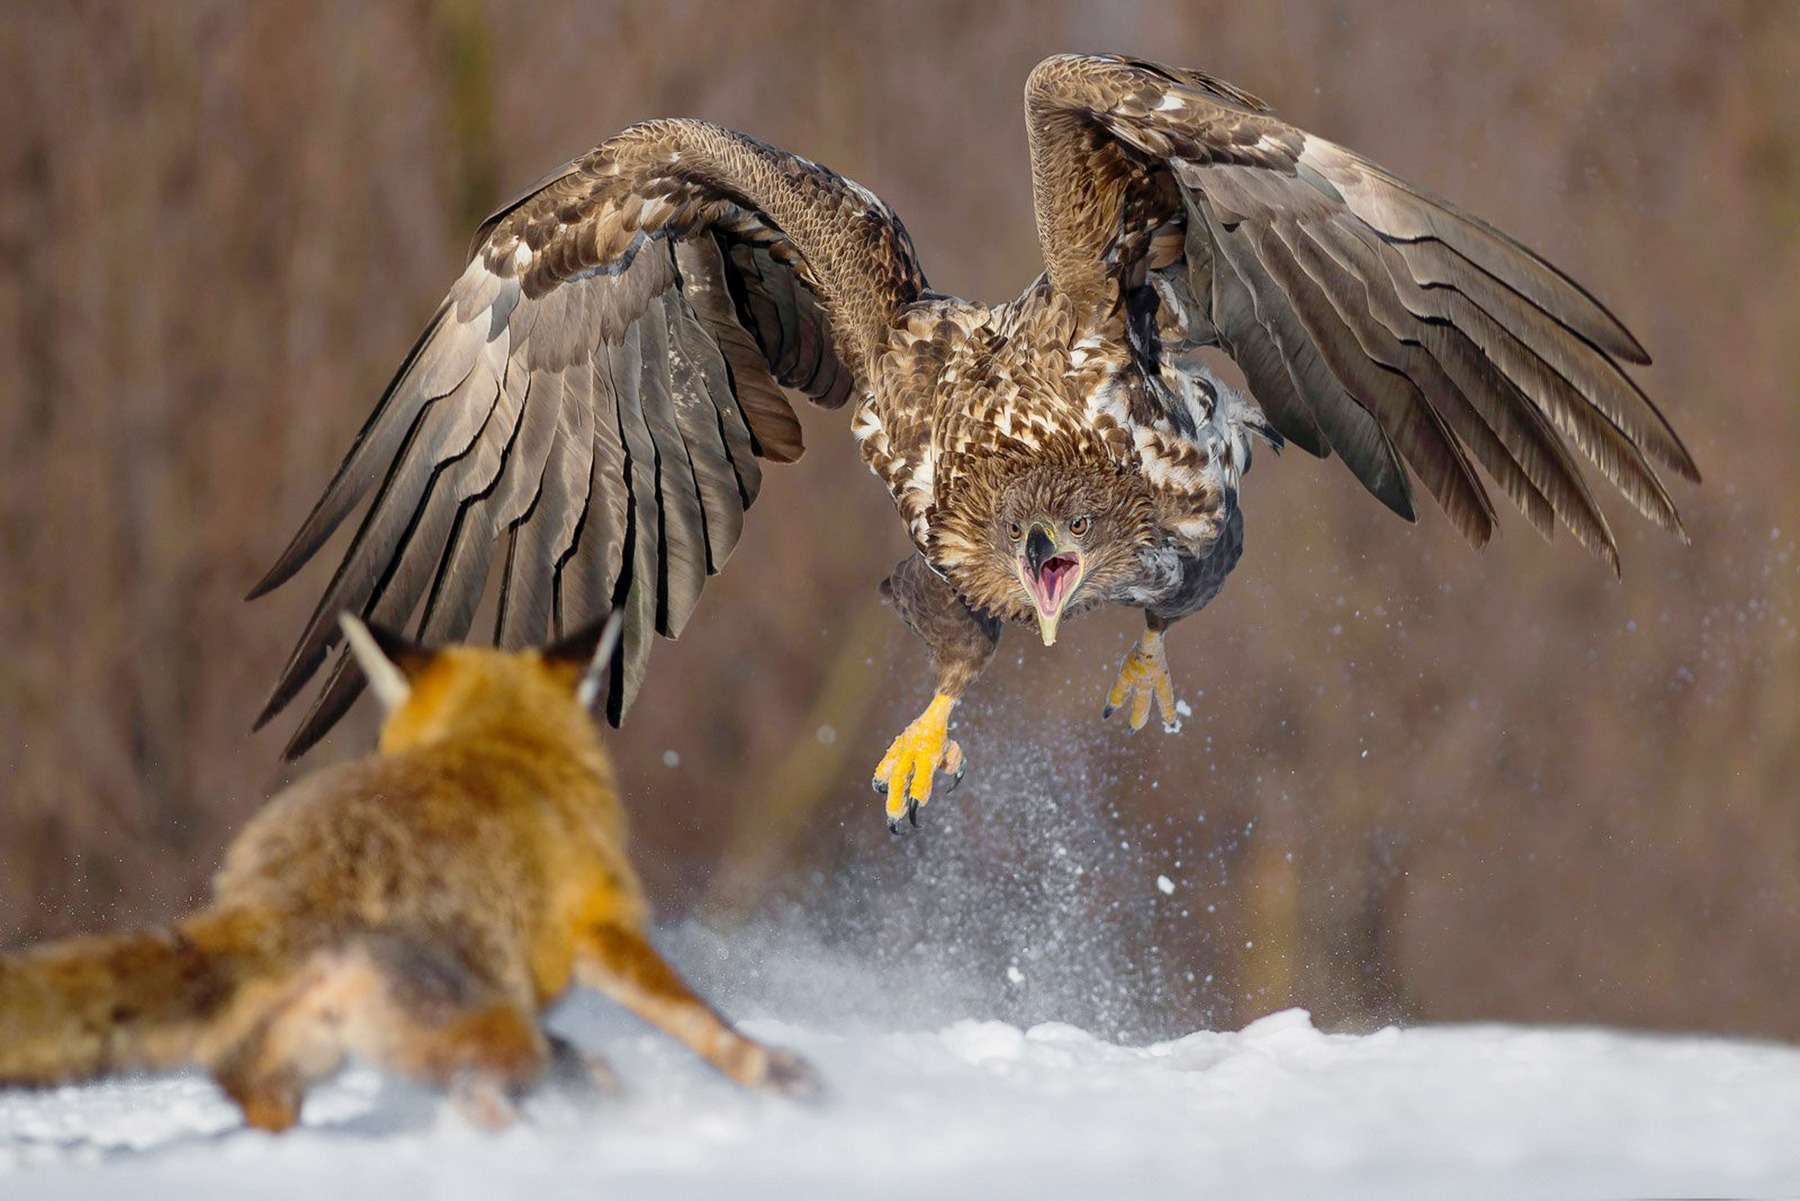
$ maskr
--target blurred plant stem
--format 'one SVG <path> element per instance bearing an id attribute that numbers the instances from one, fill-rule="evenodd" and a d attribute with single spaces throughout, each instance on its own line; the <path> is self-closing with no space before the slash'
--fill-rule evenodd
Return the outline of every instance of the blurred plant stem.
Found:
<path id="1" fill-rule="evenodd" d="M 1247 937 L 1238 965 L 1243 1020 L 1250 1020 L 1296 1003 L 1296 968 L 1301 950 L 1300 941 L 1298 891 L 1294 859 L 1287 840 L 1265 836 L 1260 839 L 1248 862 L 1245 904 Z"/>
<path id="2" fill-rule="evenodd" d="M 447 76 L 445 117 L 453 147 L 455 209 L 450 215 L 452 228 L 463 231 L 475 230 L 500 200 L 495 136 L 492 32 L 482 0 L 430 0 L 429 23 L 444 52 Z"/>

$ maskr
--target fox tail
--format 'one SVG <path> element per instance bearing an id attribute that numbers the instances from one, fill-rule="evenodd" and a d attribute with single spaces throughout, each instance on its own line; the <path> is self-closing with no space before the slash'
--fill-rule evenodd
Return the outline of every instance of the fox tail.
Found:
<path id="1" fill-rule="evenodd" d="M 178 931 L 142 932 L 77 938 L 0 958 L 0 1085 L 46 1086 L 81 1081 L 119 1072 L 170 1070 L 189 1061 L 198 1038 L 235 995 L 248 967 L 249 950 L 257 941 L 259 923 L 247 915 L 204 912 L 186 920 Z"/>

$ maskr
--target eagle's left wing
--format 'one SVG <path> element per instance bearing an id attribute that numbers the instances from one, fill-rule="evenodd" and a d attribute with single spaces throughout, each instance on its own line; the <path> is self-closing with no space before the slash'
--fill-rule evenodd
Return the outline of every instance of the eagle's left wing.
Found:
<path id="1" fill-rule="evenodd" d="M 253 597 L 288 580 L 366 499 L 362 517 L 261 714 L 266 722 L 325 668 L 328 678 L 287 749 L 299 755 L 347 710 L 363 683 L 339 637 L 340 610 L 392 627 L 416 620 L 418 639 L 433 645 L 466 636 L 492 573 L 500 576 L 495 639 L 506 646 L 533 645 L 625 610 L 606 715 L 617 724 L 643 680 L 653 637 L 679 635 L 707 579 L 728 560 L 761 483 L 760 459 L 789 462 L 802 453 L 801 430 L 784 387 L 831 408 L 868 389 L 871 361 L 891 321 L 926 285 L 904 227 L 885 204 L 850 179 L 742 134 L 693 119 L 642 123 L 614 135 L 494 214 L 479 230 L 466 267 L 407 356 L 329 485 Z"/>
<path id="2" fill-rule="evenodd" d="M 1697 482 L 1698 471 L 1674 430 L 1620 366 L 1650 359 L 1619 321 L 1575 282 L 1496 228 L 1413 187 L 1355 153 L 1282 122 L 1254 97 L 1205 75 L 1117 57 L 1065 55 L 1041 62 L 1026 85 L 1036 213 L 1051 284 L 1071 298 L 1091 337 L 1123 347 L 1153 367 L 1172 328 L 1189 344 L 1217 345 L 1242 367 L 1256 399 L 1280 435 L 1322 457 L 1335 449 L 1369 490 L 1408 520 L 1413 517 L 1409 467 L 1473 544 L 1490 538 L 1495 515 L 1473 463 L 1479 463 L 1547 537 L 1558 518 L 1618 571 L 1616 543 L 1566 444 L 1573 443 L 1645 516 L 1686 537 L 1652 459 Z"/>

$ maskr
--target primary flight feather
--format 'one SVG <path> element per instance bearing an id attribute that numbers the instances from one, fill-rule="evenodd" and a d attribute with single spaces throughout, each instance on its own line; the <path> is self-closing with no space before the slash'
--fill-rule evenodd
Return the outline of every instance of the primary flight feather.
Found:
<path id="1" fill-rule="evenodd" d="M 932 653 L 937 694 L 876 769 L 891 827 L 916 816 L 939 774 L 960 774 L 963 754 L 947 736 L 948 713 L 992 656 L 1003 621 L 1034 622 L 1048 644 L 1066 617 L 1104 602 L 1142 609 L 1147 628 L 1105 701 L 1140 728 L 1152 707 L 1174 722 L 1162 631 L 1214 598 L 1242 551 L 1238 490 L 1256 439 L 1339 456 L 1376 498 L 1412 520 L 1415 478 L 1471 543 L 1486 543 L 1496 515 L 1476 465 L 1548 536 L 1558 521 L 1618 570 L 1616 542 L 1575 457 L 1585 458 L 1645 516 L 1685 538 L 1658 467 L 1700 478 L 1677 434 L 1621 366 L 1650 360 L 1625 326 L 1576 283 L 1505 234 L 1341 147 L 1284 123 L 1251 95 L 1203 74 L 1120 57 L 1060 55 L 1038 65 L 1025 87 L 1036 221 L 1047 271 L 1013 302 L 987 307 L 930 291 L 900 219 L 871 192 L 815 163 L 702 120 L 658 120 L 623 130 L 496 213 L 479 230 L 468 266 L 405 361 L 316 507 L 252 597 L 289 579 L 372 490 L 374 497 L 263 711 L 268 721 L 331 659 L 327 681 L 288 747 L 298 755 L 343 715 L 361 684 L 338 640 L 340 609 L 395 627 L 410 620 L 427 643 L 462 637 L 499 554 L 498 642 L 526 646 L 624 610 L 608 716 L 618 723 L 641 685 L 652 635 L 678 636 L 705 582 L 729 557 L 760 484 L 760 460 L 792 461 L 803 449 L 790 395 L 851 411 L 861 457 L 890 490 L 916 550 L 883 586 Z M 1217 381 L 1196 352 L 1220 349 L 1243 369 L 1250 397 Z"/>

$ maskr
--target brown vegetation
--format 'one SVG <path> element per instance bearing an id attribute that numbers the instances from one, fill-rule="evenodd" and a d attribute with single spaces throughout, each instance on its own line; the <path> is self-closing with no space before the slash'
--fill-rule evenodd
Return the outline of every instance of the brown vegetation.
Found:
<path id="1" fill-rule="evenodd" d="M 1677 493 L 1694 544 L 1682 547 L 1613 505 L 1626 567 L 1621 585 L 1567 539 L 1548 547 L 1517 519 L 1487 553 L 1470 553 L 1435 512 L 1407 529 L 1334 464 L 1262 455 L 1246 486 L 1248 554 L 1217 604 L 1173 633 L 1169 658 L 1194 712 L 1183 738 L 1125 737 L 1096 721 L 1105 686 L 1135 631 L 1125 614 L 1078 623 L 1052 653 L 1012 636 L 974 697 L 969 781 L 925 812 L 940 837 L 892 844 L 865 780 L 882 747 L 925 696 L 923 656 L 878 604 L 874 585 L 907 548 L 882 492 L 854 459 L 841 414 L 803 413 L 812 454 L 769 476 L 740 548 L 679 645 L 663 646 L 618 750 L 654 890 L 674 913 L 706 897 L 718 919 L 849 870 L 885 879 L 944 850 L 957 813 L 1002 809 L 956 834 L 997 865 L 1040 818 L 1003 780 L 1008 747 L 1042 744 L 1098 783 L 1053 800 L 1099 813 L 1138 850 L 1094 870 L 1092 904 L 1160 905 L 1128 934 L 1166 969 L 1167 1026 L 1236 1021 L 1297 1002 L 1332 1020 L 1501 1018 L 1601 1021 L 1800 1037 L 1800 638 L 1795 634 L 1800 443 L 1800 10 L 1777 4 L 1529 3 L 810 6 L 785 0 L 656 8 L 566 0 L 313 3 L 9 4 L 0 15 L 0 68 L 17 98 L 0 138 L 0 944 L 173 914 L 197 897 L 229 835 L 283 777 L 280 730 L 246 730 L 328 568 L 251 607 L 238 599 L 291 532 L 460 264 L 468 234 L 490 204 L 635 118 L 695 113 L 832 164 L 879 192 L 907 220 L 935 286 L 988 300 L 1013 294 L 1038 271 L 1019 97 L 1029 66 L 1056 49 L 1116 49 L 1206 69 L 1258 92 L 1286 116 L 1478 211 L 1544 252 L 1610 302 L 1658 359 L 1641 378 L 1686 436 L 1709 482 Z M 366 713 L 317 754 L 339 757 L 368 744 Z M 927 909 L 937 886 L 923 868 L 893 907 Z M 1158 871 L 1210 906 L 1165 904 L 1151 894 Z"/>

